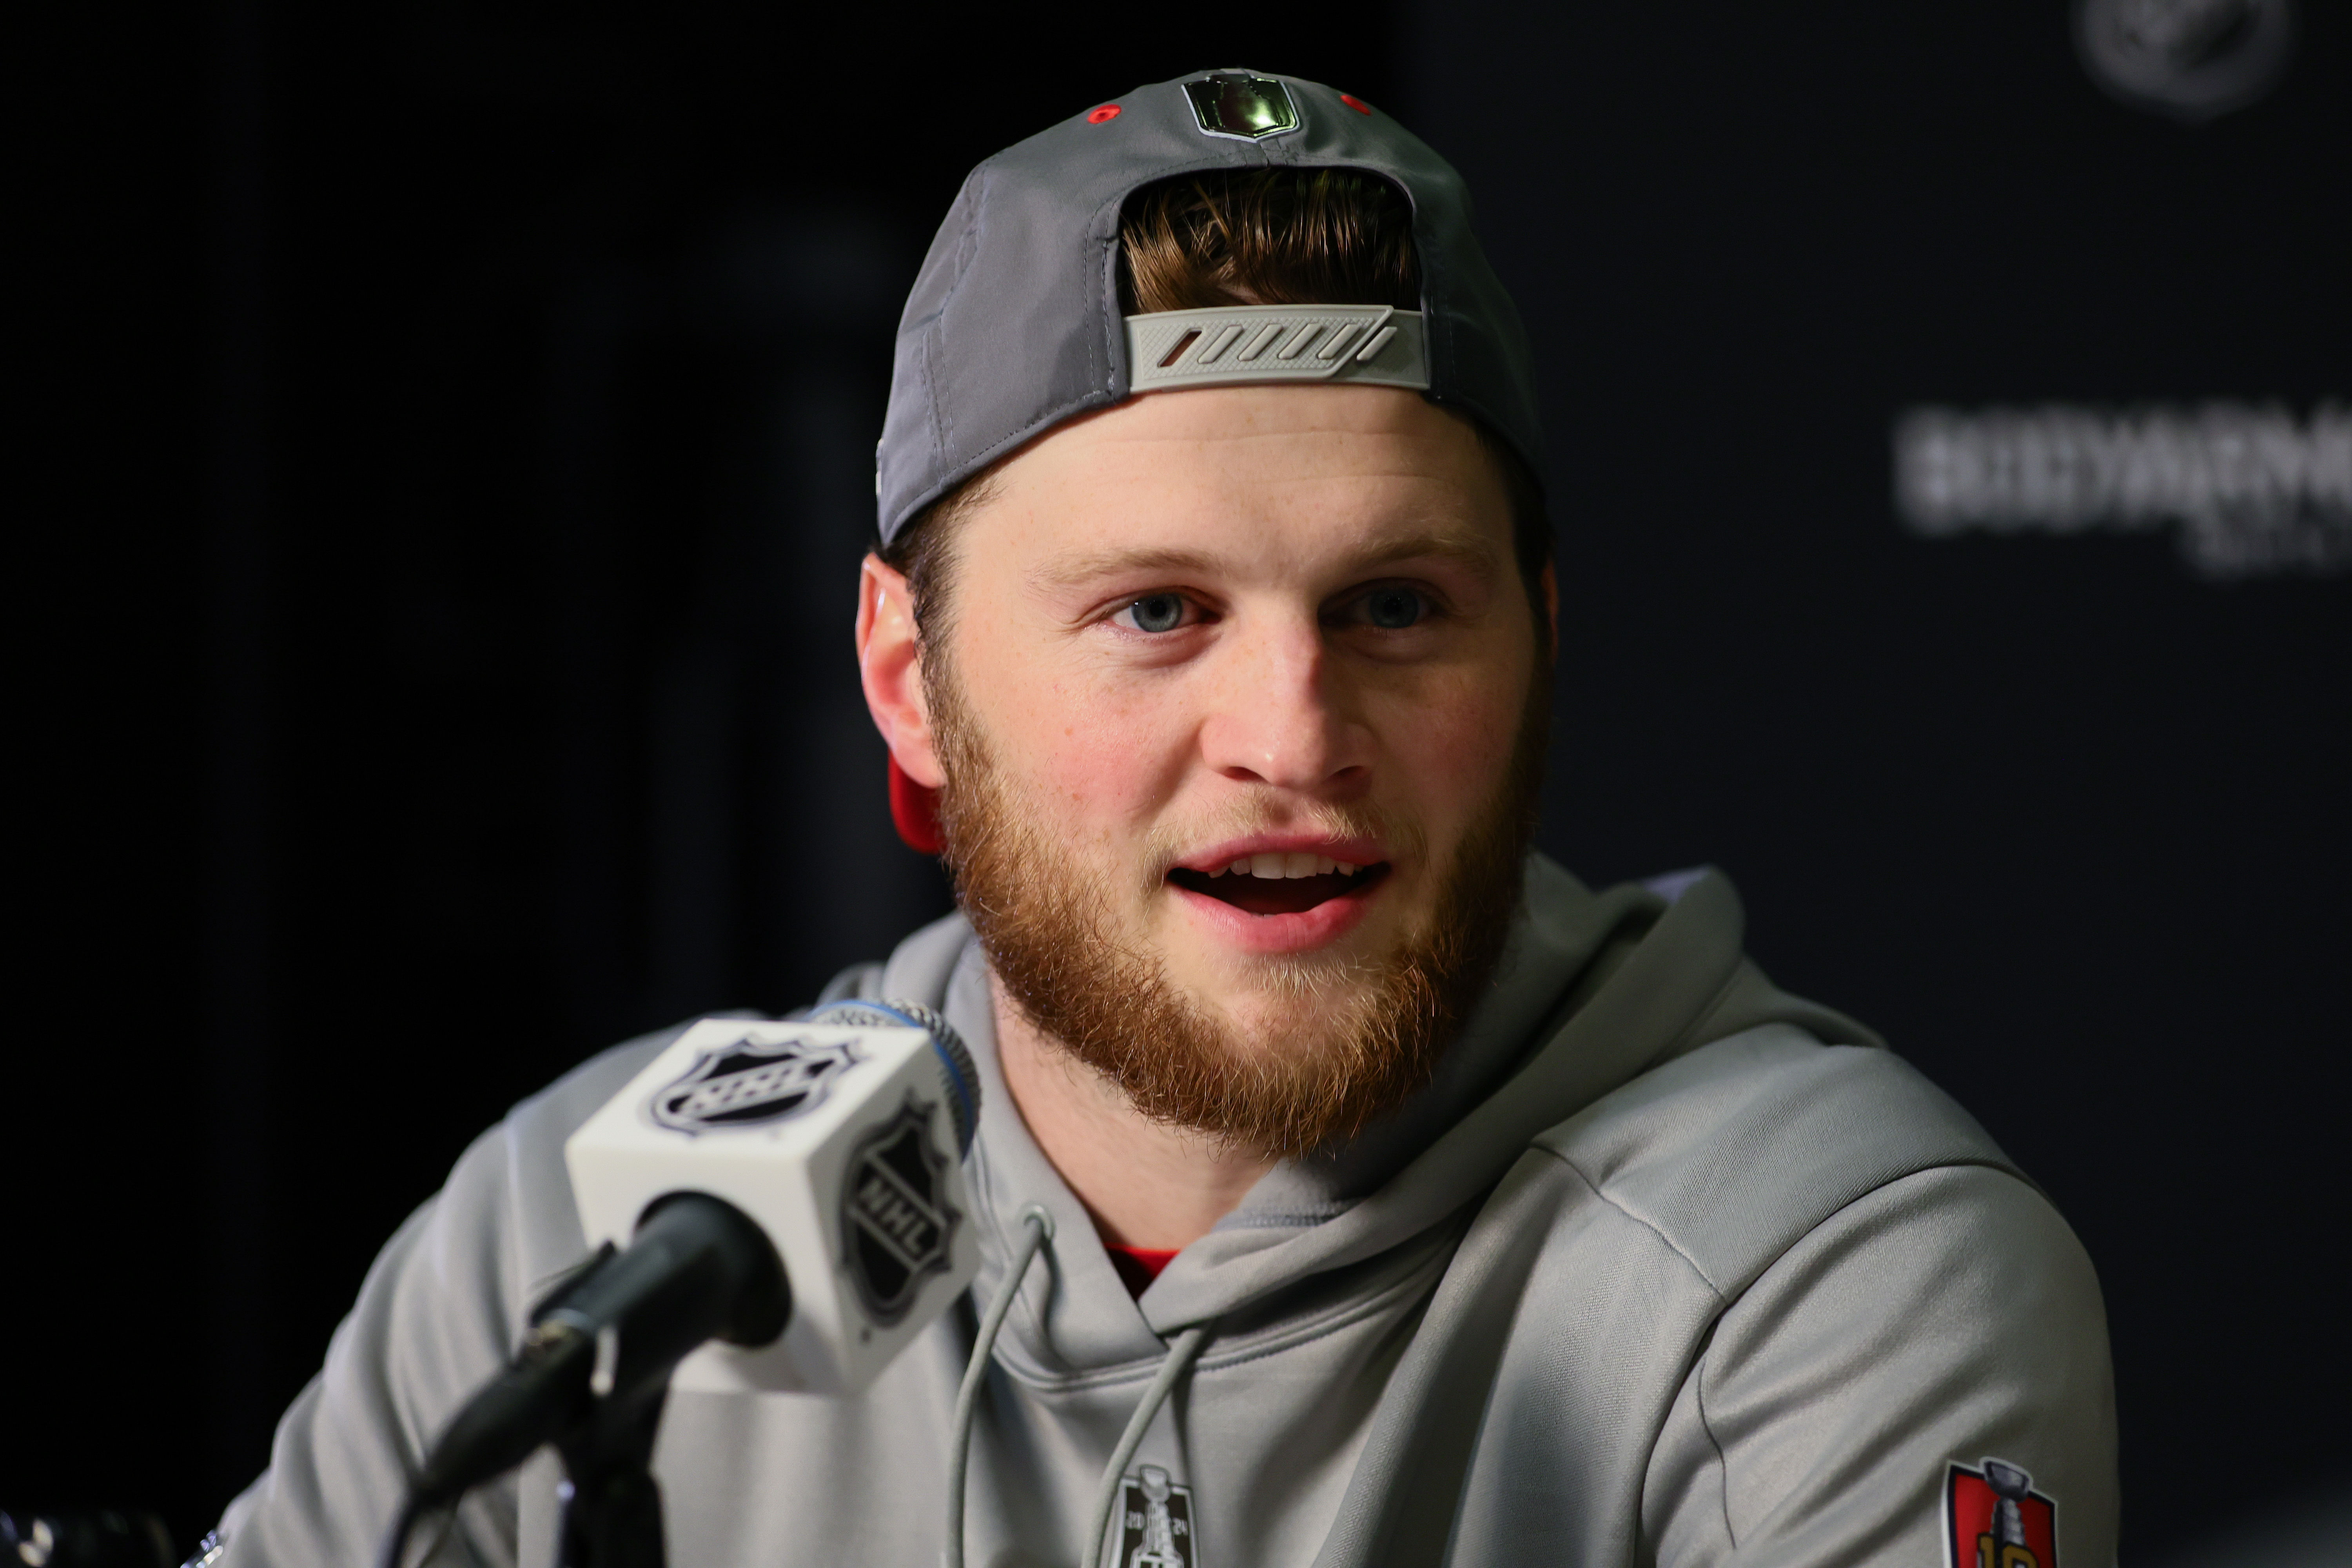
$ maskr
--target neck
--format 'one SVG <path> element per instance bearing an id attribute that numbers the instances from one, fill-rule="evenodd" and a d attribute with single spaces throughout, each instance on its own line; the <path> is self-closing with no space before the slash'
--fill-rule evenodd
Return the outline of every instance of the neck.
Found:
<path id="1" fill-rule="evenodd" d="M 1076 1059 L 1032 1023 L 991 984 L 1000 1064 L 1004 1081 L 1034 1139 L 1090 1214 L 1105 1242 L 1150 1249 L 1180 1249 L 1208 1232 L 1276 1163 L 1272 1159 L 1142 1117 L 1118 1087 Z"/>

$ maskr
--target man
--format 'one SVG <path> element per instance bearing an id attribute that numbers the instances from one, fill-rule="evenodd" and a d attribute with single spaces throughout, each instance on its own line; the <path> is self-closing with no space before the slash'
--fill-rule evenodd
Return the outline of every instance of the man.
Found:
<path id="1" fill-rule="evenodd" d="M 677 1563 L 999 1564 L 1889 1563 L 2018 1568 L 2109 1563 L 2116 1514 L 2111 1382 L 2095 1279 L 2064 1223 L 1970 1120 L 1850 1020 L 1778 992 L 1742 957 L 1737 898 L 1712 871 L 1592 893 L 1528 847 L 1544 742 L 1557 605 L 1527 342 L 1467 226 L 1467 198 L 1450 168 L 1368 104 L 1311 83 L 1223 71 L 1152 86 L 1071 118 L 981 166 L 950 214 L 908 304 L 879 465 L 880 542 L 859 582 L 856 646 L 903 832 L 947 857 L 962 910 L 829 990 L 934 1005 L 971 1044 L 986 1092 L 968 1172 L 984 1260 L 975 1303 L 1013 1292 L 1000 1334 L 983 1342 L 978 1305 L 949 1314 L 856 1399 L 675 1394 L 656 1455 Z M 373 1548 L 428 1438 L 516 1343 L 530 1304 L 584 1251 L 561 1142 L 672 1037 L 610 1051 L 514 1112 L 388 1246 L 259 1480 L 223 1521 L 229 1563 L 353 1562 Z M 545 1454 L 463 1504 L 430 1548 L 438 1563 L 547 1563 L 558 1476 Z M 966 1364 L 985 1375 L 958 1419 Z"/>

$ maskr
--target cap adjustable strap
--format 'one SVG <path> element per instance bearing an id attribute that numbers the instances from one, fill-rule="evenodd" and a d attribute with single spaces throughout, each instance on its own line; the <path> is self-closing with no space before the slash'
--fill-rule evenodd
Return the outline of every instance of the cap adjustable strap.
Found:
<path id="1" fill-rule="evenodd" d="M 1251 383 L 1331 382 L 1388 385 L 1426 392 L 1430 384 L 1422 313 L 1373 305 L 1240 306 L 1126 316 L 1130 392 Z"/>

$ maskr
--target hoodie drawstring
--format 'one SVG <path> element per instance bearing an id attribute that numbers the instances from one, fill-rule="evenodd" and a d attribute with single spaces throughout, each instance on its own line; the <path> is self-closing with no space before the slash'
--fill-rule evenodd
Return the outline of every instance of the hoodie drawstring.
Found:
<path id="1" fill-rule="evenodd" d="M 1104 1473 L 1094 1510 L 1092 1532 L 1081 1561 L 1085 1568 L 1098 1568 L 1104 1542 L 1126 1470 L 1152 1420 L 1174 1385 L 1198 1357 L 1213 1327 L 1213 1321 L 1193 1325 L 1180 1334 L 1129 1421 Z"/>
<path id="2" fill-rule="evenodd" d="M 1019 1212 L 1024 1234 L 1008 1262 L 1005 1278 L 983 1315 L 955 1405 L 947 1488 L 946 1568 L 962 1568 L 964 1505 L 969 1452 L 980 1394 L 985 1383 L 994 1344 L 1032 1262 L 1054 1234 L 1053 1216 L 1040 1205 L 1031 1202 Z"/>
<path id="3" fill-rule="evenodd" d="M 1007 1264 L 1006 1275 L 982 1317 L 954 1408 L 947 1489 L 947 1524 L 944 1557 L 945 1568 L 963 1568 L 963 1524 L 968 1458 L 979 1399 L 992 1359 L 993 1346 L 1032 1262 L 1053 1236 L 1053 1217 L 1042 1205 L 1031 1203 L 1019 1211 L 1024 1234 Z M 1097 1568 L 1125 1471 L 1154 1417 L 1177 1382 L 1197 1359 L 1214 1326 L 1212 1321 L 1186 1329 L 1174 1342 L 1121 1436 L 1098 1488 L 1090 1540 L 1082 1558 L 1084 1568 Z"/>

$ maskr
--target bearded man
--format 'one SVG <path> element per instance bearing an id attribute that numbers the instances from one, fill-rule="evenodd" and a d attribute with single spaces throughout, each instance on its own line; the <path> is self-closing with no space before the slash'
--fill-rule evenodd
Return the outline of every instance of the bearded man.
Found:
<path id="1" fill-rule="evenodd" d="M 1742 954 L 1739 904 L 1712 870 L 1593 892 L 1529 847 L 1549 706 L 1558 605 L 1528 342 L 1476 244 L 1454 172 L 1370 105 L 1298 79 L 1220 71 L 1148 87 L 1067 120 L 981 165 L 949 214 L 906 310 L 877 479 L 880 537 L 858 583 L 856 647 L 902 832 L 951 868 L 961 909 L 821 997 L 906 997 L 942 1012 L 970 1043 L 985 1093 L 966 1173 L 983 1264 L 973 1295 L 855 1399 L 677 1393 L 656 1456 L 678 1563 L 1100 1564 L 1129 1568 L 1500 1563 L 2105 1565 L 2117 1511 L 2111 1380 L 2096 1280 L 2064 1222 L 1966 1114 L 1848 1018 L 1777 991 Z M 531 1302 L 585 1250 L 561 1162 L 562 1140 L 673 1037 L 609 1051 L 512 1113 L 390 1244 L 258 1481 L 223 1521 L 229 1563 L 357 1562 L 373 1548 L 428 1438 L 519 1340 Z M 462 1505 L 429 1547 L 432 1562 L 541 1564 L 553 1551 L 558 1478 L 545 1456 Z"/>

